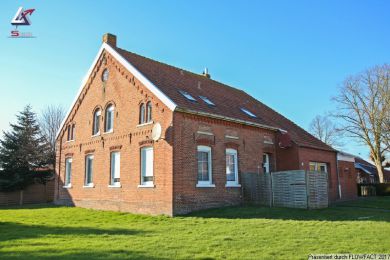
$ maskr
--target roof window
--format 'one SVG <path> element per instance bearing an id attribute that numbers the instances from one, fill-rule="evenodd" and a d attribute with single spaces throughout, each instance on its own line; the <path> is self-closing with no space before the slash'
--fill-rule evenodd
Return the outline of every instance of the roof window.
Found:
<path id="1" fill-rule="evenodd" d="M 215 105 L 211 100 L 204 96 L 199 96 L 199 98 L 200 98 L 208 105 L 215 106 Z"/>
<path id="2" fill-rule="evenodd" d="M 182 90 L 179 90 L 180 93 L 186 98 L 191 101 L 196 101 L 194 102 L 198 101 L 188 93 Z"/>
<path id="3" fill-rule="evenodd" d="M 241 110 L 242 111 L 246 114 L 251 117 L 256 118 L 256 115 L 251 112 L 248 110 L 244 108 L 240 108 Z"/>

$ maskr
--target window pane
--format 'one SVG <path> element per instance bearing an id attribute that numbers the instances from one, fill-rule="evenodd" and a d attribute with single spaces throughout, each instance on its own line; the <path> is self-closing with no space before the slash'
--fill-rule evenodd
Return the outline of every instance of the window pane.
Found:
<path id="1" fill-rule="evenodd" d="M 140 122 L 138 123 L 142 124 L 145 123 L 145 108 L 144 104 L 141 104 L 140 109 Z"/>
<path id="2" fill-rule="evenodd" d="M 66 159 L 65 167 L 66 169 L 65 174 L 66 172 L 65 181 L 65 185 L 69 185 L 71 182 L 71 173 L 72 163 L 72 159 L 68 158 L 69 159 Z"/>
<path id="3" fill-rule="evenodd" d="M 202 151 L 198 151 L 198 181 L 209 181 L 209 153 L 207 152 Z"/>
<path id="4" fill-rule="evenodd" d="M 151 102 L 148 102 L 147 105 L 147 117 L 146 122 L 150 122 L 152 119 L 152 107 Z"/>
<path id="5" fill-rule="evenodd" d="M 227 181 L 235 181 L 235 175 L 236 171 L 235 166 L 235 155 L 233 154 L 227 154 L 226 157 L 226 167 Z"/>
<path id="6" fill-rule="evenodd" d="M 93 165 L 93 156 L 87 156 L 86 159 L 86 184 L 88 184 L 92 183 Z"/>
<path id="7" fill-rule="evenodd" d="M 112 131 L 113 130 L 114 118 L 114 108 L 113 106 L 109 106 L 106 111 L 106 121 L 105 128 L 106 132 Z"/>
<path id="8" fill-rule="evenodd" d="M 142 183 L 148 182 L 152 182 L 153 180 L 153 148 L 151 147 L 141 148 L 141 171 Z"/>
<path id="9" fill-rule="evenodd" d="M 111 154 L 111 184 L 118 183 L 120 180 L 120 153 L 118 152 L 114 152 L 112 153 Z"/>
<path id="10" fill-rule="evenodd" d="M 99 133 L 100 127 L 100 110 L 98 111 L 96 111 L 94 116 L 94 120 L 93 133 L 95 135 Z"/>

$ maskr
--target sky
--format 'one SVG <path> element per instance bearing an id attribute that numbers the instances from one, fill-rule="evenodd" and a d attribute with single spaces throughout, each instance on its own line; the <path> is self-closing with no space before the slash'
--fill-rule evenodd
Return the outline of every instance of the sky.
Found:
<path id="1" fill-rule="evenodd" d="M 337 94 L 344 79 L 373 66 L 388 63 L 390 59 L 390 14 L 390 1 L 381 0 L 367 1 L 352 0 L 338 1 L 221 1 L 161 1 L 69 0 L 43 1 L 2 0 L 0 4 L 0 66 L 1 70 L 0 97 L 0 131 L 9 129 L 9 122 L 15 122 L 15 115 L 29 103 L 38 114 L 49 105 L 61 105 L 68 110 L 88 69 L 100 47 L 102 35 L 109 32 L 118 36 L 118 47 L 200 74 L 206 66 L 213 79 L 243 90 L 306 129 L 314 117 L 334 111 L 335 103 L 330 99 Z M 29 39 L 9 39 L 10 31 L 15 28 L 10 23 L 19 6 L 36 9 L 31 17 L 31 26 L 18 27 L 21 32 L 30 32 L 36 37 Z M 348 140 L 342 150 L 368 158 L 367 149 Z"/>

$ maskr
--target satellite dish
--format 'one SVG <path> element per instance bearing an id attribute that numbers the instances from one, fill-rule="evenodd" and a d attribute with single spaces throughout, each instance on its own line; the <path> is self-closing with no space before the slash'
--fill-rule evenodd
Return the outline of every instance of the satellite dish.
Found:
<path id="1" fill-rule="evenodd" d="M 158 141 L 161 137 L 162 129 L 160 123 L 157 122 L 153 127 L 152 132 L 152 138 L 154 141 Z"/>

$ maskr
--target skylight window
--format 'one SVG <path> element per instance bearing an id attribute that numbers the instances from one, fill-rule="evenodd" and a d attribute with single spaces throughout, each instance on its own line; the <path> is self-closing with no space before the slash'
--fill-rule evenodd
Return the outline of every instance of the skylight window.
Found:
<path id="1" fill-rule="evenodd" d="M 184 91 L 180 90 L 178 91 L 186 98 L 191 101 L 195 101 L 196 103 L 196 99 L 193 97 L 188 93 Z"/>
<path id="2" fill-rule="evenodd" d="M 248 110 L 244 108 L 240 108 L 241 110 L 242 111 L 246 114 L 251 117 L 256 118 L 256 115 L 255 115 L 251 112 Z"/>
<path id="3" fill-rule="evenodd" d="M 199 96 L 199 98 L 200 98 L 207 104 L 212 106 L 216 106 L 215 105 L 211 100 L 204 96 Z"/>

